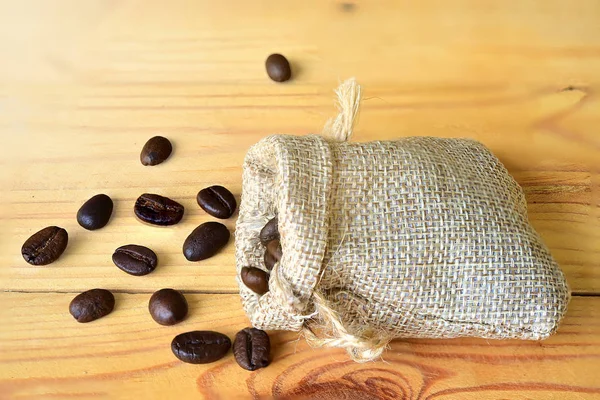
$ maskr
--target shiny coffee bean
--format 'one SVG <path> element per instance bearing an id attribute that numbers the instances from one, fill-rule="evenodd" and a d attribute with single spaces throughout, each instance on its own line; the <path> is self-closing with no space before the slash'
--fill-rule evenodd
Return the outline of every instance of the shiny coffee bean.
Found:
<path id="1" fill-rule="evenodd" d="M 32 235 L 23 245 L 21 251 L 23 257 L 29 264 L 36 265 L 47 265 L 57 260 L 64 251 L 67 246 L 68 240 L 68 235 L 66 230 L 62 228 L 54 226 L 50 226 L 43 229 Z"/>
<path id="2" fill-rule="evenodd" d="M 184 207 L 180 204 L 166 197 L 155 194 L 146 194 L 141 195 L 136 201 L 134 208 L 135 215 L 144 222 L 155 225 L 164 226 L 177 224 L 182 219 L 184 212 Z"/>
<path id="3" fill-rule="evenodd" d="M 271 54 L 266 61 L 266 68 L 268 76 L 274 81 L 279 82 L 283 82 L 289 80 L 291 76 L 291 69 L 290 65 L 288 61 L 283 55 L 279 54 Z"/>
<path id="4" fill-rule="evenodd" d="M 172 151 L 172 145 L 168 139 L 161 136 L 155 136 L 148 140 L 142 149 L 140 156 L 140 160 L 143 165 L 148 166 L 153 166 L 161 163 L 165 161 L 170 155 Z"/>
<path id="5" fill-rule="evenodd" d="M 206 259 L 214 255 L 226 245 L 230 238 L 230 233 L 226 226 L 218 222 L 211 221 L 202 224 L 195 229 L 186 239 L 183 246 L 183 253 L 187 260 L 192 261 L 198 261 Z"/>
<path id="6" fill-rule="evenodd" d="M 196 364 L 204 364 L 216 361 L 224 357 L 231 347 L 231 342 L 228 337 L 218 332 L 210 331 L 193 331 L 178 335 L 173 340 L 171 344 L 172 351 L 177 358 L 187 363 Z"/>
<path id="7" fill-rule="evenodd" d="M 222 186 L 215 185 L 201 190 L 197 196 L 197 201 L 201 208 L 209 214 L 217 218 L 226 219 L 232 216 L 235 211 L 237 204 L 236 200 L 232 193 L 229 190 Z"/>
<path id="8" fill-rule="evenodd" d="M 155 270 L 158 260 L 157 256 L 151 249 L 137 245 L 129 244 L 117 248 L 112 256 L 112 259 L 114 263 L 118 268 L 131 275 L 140 276 L 146 275 Z"/>
<path id="9" fill-rule="evenodd" d="M 260 240 L 263 245 L 267 245 L 267 243 L 271 241 L 276 239 L 280 239 L 280 235 L 278 229 L 278 218 L 276 217 L 267 222 L 260 232 L 259 235 Z"/>
<path id="10" fill-rule="evenodd" d="M 243 368 L 251 371 L 268 366 L 270 362 L 270 340 L 268 335 L 265 331 L 254 328 L 245 328 L 236 334 L 233 345 L 233 351 L 236 362 Z"/>
<path id="11" fill-rule="evenodd" d="M 264 271 L 258 268 L 252 267 L 243 267 L 241 271 L 241 279 L 244 284 L 250 289 L 256 293 L 262 295 L 268 292 L 269 288 L 268 284 L 269 278 L 268 274 Z"/>
<path id="12" fill-rule="evenodd" d="M 176 290 L 172 289 L 161 289 L 152 295 L 149 302 L 149 311 L 153 319 L 159 324 L 168 326 L 176 324 L 182 321 L 186 316 L 188 312 L 188 304 L 183 294 Z"/>
<path id="13" fill-rule="evenodd" d="M 104 194 L 99 194 L 94 196 L 84 203 L 78 211 L 77 216 L 77 221 L 79 225 L 88 230 L 95 230 L 104 227 L 108 222 L 111 216 L 113 209 L 113 202 L 110 197 Z"/>
<path id="14" fill-rule="evenodd" d="M 114 309 L 115 301 L 113 294 L 109 291 L 104 289 L 92 289 L 77 295 L 71 302 L 69 308 L 70 313 L 78 322 L 83 323 L 93 321 L 109 314 Z"/>

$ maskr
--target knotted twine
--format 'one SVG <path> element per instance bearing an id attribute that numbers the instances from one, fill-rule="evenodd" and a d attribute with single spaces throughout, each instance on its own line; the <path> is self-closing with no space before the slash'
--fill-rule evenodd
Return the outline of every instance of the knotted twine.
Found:
<path id="1" fill-rule="evenodd" d="M 528 222 L 526 204 L 522 190 L 495 156 L 483 145 L 473 140 L 414 137 L 385 142 L 349 143 L 360 102 L 361 87 L 351 78 L 337 89 L 340 114 L 326 124 L 322 136 L 271 135 L 250 148 L 244 161 L 242 195 L 236 230 L 236 266 L 242 304 L 253 325 L 261 329 L 302 331 L 310 345 L 344 347 L 355 361 L 363 362 L 379 357 L 391 339 L 404 337 L 443 338 L 470 336 L 498 339 L 543 339 L 555 332 L 566 310 L 570 294 L 563 274 L 538 235 Z M 259 239 L 259 231 L 273 216 L 278 216 L 283 256 L 270 273 L 269 292 L 261 296 L 248 289 L 240 279 L 241 268 L 251 266 L 266 270 L 263 262 L 264 248 Z"/>

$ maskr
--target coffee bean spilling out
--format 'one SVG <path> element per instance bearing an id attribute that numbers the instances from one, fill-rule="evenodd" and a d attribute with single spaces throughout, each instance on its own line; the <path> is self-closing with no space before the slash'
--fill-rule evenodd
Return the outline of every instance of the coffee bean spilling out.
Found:
<path id="1" fill-rule="evenodd" d="M 264 259 L 264 263 L 267 270 L 271 271 L 276 264 L 280 261 L 283 255 L 278 227 L 278 218 L 276 217 L 267 222 L 258 235 L 261 242 L 265 247 Z M 253 267 L 243 267 L 240 276 L 243 283 L 250 289 L 259 295 L 263 295 L 269 291 L 269 273 L 259 268 Z"/>
<path id="2" fill-rule="evenodd" d="M 57 260 L 67 247 L 68 239 L 68 235 L 66 230 L 62 228 L 54 226 L 50 226 L 39 231 L 26 240 L 22 247 L 21 252 L 23 257 L 29 264 L 36 265 L 47 265 Z"/>
<path id="3" fill-rule="evenodd" d="M 77 221 L 79 225 L 88 230 L 96 230 L 102 228 L 109 222 L 113 209 L 113 202 L 111 198 L 104 194 L 98 194 L 86 201 L 77 212 Z"/>
<path id="4" fill-rule="evenodd" d="M 161 163 L 165 161 L 170 155 L 172 151 L 172 145 L 170 141 L 166 138 L 161 136 L 155 136 L 148 140 L 142 149 L 140 156 L 140 160 L 143 165 L 148 166 L 153 166 Z"/>
<path id="5" fill-rule="evenodd" d="M 69 308 L 70 313 L 79 323 L 85 323 L 93 321 L 109 314 L 114 309 L 115 301 L 113 294 L 109 291 L 104 289 L 92 289 L 77 295 L 71 302 Z"/>
<path id="6" fill-rule="evenodd" d="M 120 247 L 116 249 L 112 257 L 113 262 L 118 268 L 127 273 L 136 276 L 141 276 L 146 275 L 154 271 L 157 265 L 158 261 L 157 255 L 151 249 L 138 245 L 128 244 Z"/>
<path id="7" fill-rule="evenodd" d="M 259 237 L 262 244 L 266 246 L 269 242 L 276 239 L 279 240 L 280 236 L 278 229 L 278 218 L 276 217 L 267 222 L 260 232 Z"/>
<path id="8" fill-rule="evenodd" d="M 186 316 L 188 312 L 188 304 L 183 294 L 175 289 L 160 289 L 152 295 L 149 302 L 149 311 L 152 317 L 158 324 L 167 326 L 176 324 L 182 321 Z"/>
<path id="9" fill-rule="evenodd" d="M 274 81 L 279 82 L 283 82 L 289 80 L 291 77 L 291 69 L 289 61 L 281 54 L 271 54 L 266 60 L 265 64 L 268 76 Z"/>
<path id="10" fill-rule="evenodd" d="M 193 364 L 204 364 L 216 361 L 224 357 L 231 347 L 231 340 L 225 335 L 221 333 L 212 331 L 194 331 L 183 333 L 175 337 L 171 344 L 171 349 L 175 356 L 182 361 Z"/>
<path id="11" fill-rule="evenodd" d="M 135 215 L 142 221 L 150 224 L 162 226 L 174 225 L 181 221 L 184 213 L 184 207 L 180 204 L 166 197 L 155 194 L 150 194 L 146 193 L 141 195 L 136 201 L 134 208 Z"/>
<path id="12" fill-rule="evenodd" d="M 265 331 L 254 328 L 245 328 L 236 334 L 233 345 L 233 351 L 236 362 L 243 368 L 251 371 L 268 366 L 270 362 L 270 341 L 269 337 Z"/>
<path id="13" fill-rule="evenodd" d="M 227 244 L 230 238 L 230 233 L 226 226 L 218 222 L 211 221 L 202 224 L 195 229 L 186 239 L 183 246 L 183 253 L 187 260 L 192 261 L 198 261 L 206 259 L 214 255 Z"/>
<path id="14" fill-rule="evenodd" d="M 274 239 L 267 243 L 264 257 L 264 261 L 266 268 L 270 271 L 274 267 L 276 263 L 280 261 L 282 257 L 282 248 L 279 239 Z"/>
<path id="15" fill-rule="evenodd" d="M 273 255 L 268 251 L 265 251 L 264 258 L 264 263 L 267 270 L 271 271 L 275 265 L 279 260 Z"/>
<path id="16" fill-rule="evenodd" d="M 212 331 L 193 331 L 178 335 L 172 340 L 171 349 L 177 358 L 187 363 L 202 364 L 214 362 L 224 357 L 231 347 L 231 340 L 224 334 Z M 32 235 L 23 245 L 21 251 L 23 258 L 32 265 L 47 265 L 57 260 L 67 247 L 68 235 L 65 229 L 55 226 L 49 226 Z M 217 222 L 206 222 L 195 229 L 184 242 L 183 253 L 189 261 L 198 261 L 211 257 L 227 244 L 230 238 L 230 233 L 226 226 Z M 234 357 L 241 367 L 251 371 L 268 366 L 270 362 L 270 341 L 266 332 L 253 328 L 246 328 L 237 333 L 234 344 Z M 135 201 L 134 214 L 142 221 L 150 224 L 164 226 L 177 224 L 183 218 L 184 206 L 166 197 L 155 194 L 144 193 Z M 80 323 L 91 322 L 111 313 L 115 305 L 115 296 L 107 289 L 92 289 L 79 294 L 69 303 L 69 312 Z M 174 325 L 184 320 L 188 313 L 188 303 L 183 294 L 175 289 L 160 289 L 151 296 L 148 305 L 150 316 L 160 325 Z M 112 256 L 113 263 L 124 272 L 137 276 L 147 275 L 156 269 L 158 258 L 156 253 L 147 247 L 130 244 L 117 248 Z M 113 200 L 105 194 L 98 194 L 86 201 L 77 212 L 77 223 L 86 230 L 97 230 L 107 225 L 113 212 Z M 236 199 L 230 191 L 222 186 L 215 185 L 201 190 L 197 196 L 198 205 L 209 214 L 220 219 L 230 218 L 235 212 L 237 205 Z M 265 263 L 269 270 L 281 259 L 282 253 L 279 237 L 277 218 L 273 218 L 261 231 L 261 242 L 266 246 Z M 172 146 L 167 138 L 156 136 L 147 141 L 141 152 L 140 160 L 143 165 L 156 165 L 165 161 L 172 153 Z M 258 268 L 247 267 L 242 269 L 242 280 L 250 289 L 262 295 L 268 291 L 268 273 Z M 288 61 L 282 55 L 271 55 L 267 61 L 267 71 L 273 80 L 282 81 L 289 79 L 291 75 Z"/>
<path id="17" fill-rule="evenodd" d="M 197 201 L 201 208 L 209 214 L 220 219 L 227 219 L 233 215 L 237 206 L 237 203 L 235 198 L 229 190 L 222 186 L 215 185 L 201 190 L 197 195 Z"/>
<path id="18" fill-rule="evenodd" d="M 269 282 L 269 277 L 268 273 L 258 268 L 252 267 L 243 267 L 241 271 L 241 279 L 244 284 L 250 289 L 259 295 L 263 295 L 269 291 L 268 280 Z"/>

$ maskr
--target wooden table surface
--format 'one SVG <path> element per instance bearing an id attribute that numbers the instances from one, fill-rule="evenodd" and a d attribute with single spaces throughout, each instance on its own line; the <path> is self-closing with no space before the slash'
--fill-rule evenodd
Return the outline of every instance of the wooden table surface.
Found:
<path id="1" fill-rule="evenodd" d="M 0 3 L 0 196 L 0 399 L 90 398 L 431 399 L 600 399 L 600 19 L 600 4 L 596 1 L 447 2 L 419 1 L 262 1 L 22 0 Z M 305 134 L 319 132 L 327 118 L 335 114 L 332 91 L 340 81 L 354 75 L 363 86 L 364 99 L 354 141 L 421 135 L 475 138 L 492 149 L 524 188 L 532 222 L 563 269 L 575 296 L 558 334 L 544 342 L 471 340 L 396 340 L 378 363 L 353 364 L 342 350 L 311 349 L 296 333 L 272 332 L 272 365 L 252 373 L 239 368 L 231 355 L 216 363 L 202 366 L 180 363 L 170 351 L 170 340 L 178 333 L 199 329 L 219 330 L 231 337 L 248 324 L 237 294 L 232 241 L 219 256 L 197 263 L 186 262 L 181 250 L 183 239 L 200 223 L 211 220 L 194 202 L 199 188 L 222 183 L 240 195 L 242 159 L 249 146 L 271 133 Z M 67 228 L 70 241 L 66 252 L 56 263 L 43 267 L 30 266 L 21 258 L 20 245 L 33 233 L 49 224 Z M 133 201 L 143 192 L 163 193 L 186 206 L 184 221 L 170 229 L 144 226 L 133 217 Z M 150 293 L 166 286 L 185 291 L 190 304 L 190 317 L 178 326 L 162 327 L 152 321 L 146 309 Z M 117 306 L 110 316 L 85 325 L 76 323 L 68 312 L 68 304 L 78 292 L 97 287 L 114 290 Z M 143 243 L 158 252 L 161 264 L 153 274 L 142 277 L 127 276 L 111 263 L 112 250 L 125 243 Z M 74 216 L 82 203 L 94 194 L 107 193 L 116 203 L 110 225 L 93 233 L 79 227 Z M 174 143 L 173 156 L 161 166 L 143 167 L 138 160 L 141 147 L 147 139 L 160 133 Z M 266 77 L 263 60 L 272 52 L 283 52 L 293 64 L 294 79 L 278 85 Z M 225 223 L 234 230 L 234 217 Z"/>

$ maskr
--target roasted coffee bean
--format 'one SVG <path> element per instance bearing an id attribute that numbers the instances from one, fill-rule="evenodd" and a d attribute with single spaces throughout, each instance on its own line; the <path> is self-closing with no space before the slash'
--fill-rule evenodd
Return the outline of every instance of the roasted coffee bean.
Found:
<path id="1" fill-rule="evenodd" d="M 108 222 L 111 216 L 113 209 L 113 202 L 110 197 L 104 194 L 99 194 L 94 196 L 84 203 L 78 211 L 77 218 L 79 225 L 88 230 L 95 230 L 104 227 Z"/>
<path id="2" fill-rule="evenodd" d="M 176 290 L 172 289 L 161 289 L 152 295 L 149 302 L 149 311 L 153 319 L 158 323 L 162 325 L 173 325 L 183 320 L 186 316 L 188 312 L 188 304 L 183 294 Z"/>
<path id="3" fill-rule="evenodd" d="M 233 345 L 233 351 L 236 362 L 243 368 L 251 371 L 268 366 L 270 362 L 270 340 L 268 334 L 262 330 L 254 328 L 245 328 L 236 334 Z"/>
<path id="4" fill-rule="evenodd" d="M 232 193 L 229 190 L 222 186 L 215 185 L 201 190 L 197 196 L 197 201 L 201 208 L 209 214 L 217 218 L 226 219 L 232 216 L 235 211 L 237 204 L 236 200 Z"/>
<path id="5" fill-rule="evenodd" d="M 269 242 L 266 247 L 268 253 L 269 252 L 274 257 L 279 261 L 282 257 L 282 248 L 279 240 L 276 239 Z"/>
<path id="6" fill-rule="evenodd" d="M 270 271 L 272 270 L 275 265 L 279 260 L 280 259 L 276 259 L 269 251 L 265 251 L 264 258 L 264 263 L 266 268 Z"/>
<path id="7" fill-rule="evenodd" d="M 269 278 L 268 274 L 264 271 L 258 268 L 252 267 L 243 267 L 241 271 L 241 277 L 242 281 L 246 286 L 257 294 L 262 295 L 269 291 L 268 282 Z"/>
<path id="8" fill-rule="evenodd" d="M 218 222 L 211 221 L 202 224 L 195 229 L 186 239 L 183 246 L 183 253 L 187 260 L 192 261 L 198 261 L 206 259 L 214 255 L 228 243 L 230 237 L 230 233 L 226 226 Z"/>
<path id="9" fill-rule="evenodd" d="M 282 257 L 282 248 L 279 240 L 275 239 L 267 244 L 265 253 L 264 258 L 265 265 L 269 271 L 272 269 L 276 263 L 280 261 Z"/>
<path id="10" fill-rule="evenodd" d="M 137 245 L 129 244 L 117 248 L 112 256 L 112 259 L 115 265 L 126 273 L 137 276 L 142 276 L 150 273 L 155 270 L 158 260 L 157 256 L 151 249 Z"/>
<path id="11" fill-rule="evenodd" d="M 168 139 L 161 136 L 155 136 L 148 140 L 141 151 L 140 158 L 141 163 L 146 166 L 153 166 L 161 163 L 165 161 L 170 155 L 172 151 L 172 145 Z"/>
<path id="12" fill-rule="evenodd" d="M 283 82 L 289 80 L 291 76 L 291 69 L 290 65 L 288 61 L 283 55 L 279 54 L 271 54 L 266 61 L 266 68 L 268 76 L 274 81 L 279 82 Z"/>
<path id="13" fill-rule="evenodd" d="M 278 218 L 276 217 L 267 222 L 260 232 L 259 237 L 263 245 L 267 245 L 270 241 L 281 238 L 278 229 Z"/>
<path id="14" fill-rule="evenodd" d="M 68 235 L 66 230 L 62 228 L 54 226 L 50 226 L 45 228 L 34 234 L 28 239 L 24 243 L 21 250 L 23 258 L 30 264 L 35 265 L 47 265 L 57 260 L 64 251 L 68 242 Z"/>
<path id="15" fill-rule="evenodd" d="M 155 194 L 147 194 L 147 193 L 140 196 L 136 201 L 134 208 L 135 215 L 144 222 L 156 225 L 164 226 L 177 224 L 182 219 L 184 212 L 184 207 L 180 204 L 166 197 Z"/>
<path id="16" fill-rule="evenodd" d="M 109 291 L 104 289 L 92 289 L 77 295 L 71 302 L 69 308 L 70 313 L 78 322 L 83 323 L 93 321 L 109 314 L 114 309 L 115 301 L 113 294 Z"/>
<path id="17" fill-rule="evenodd" d="M 222 333 L 211 331 L 192 331 L 178 335 L 174 338 L 171 344 L 172 351 L 177 358 L 187 363 L 196 364 L 202 364 L 214 362 L 224 357 L 231 347 L 231 342 L 229 338 Z"/>

